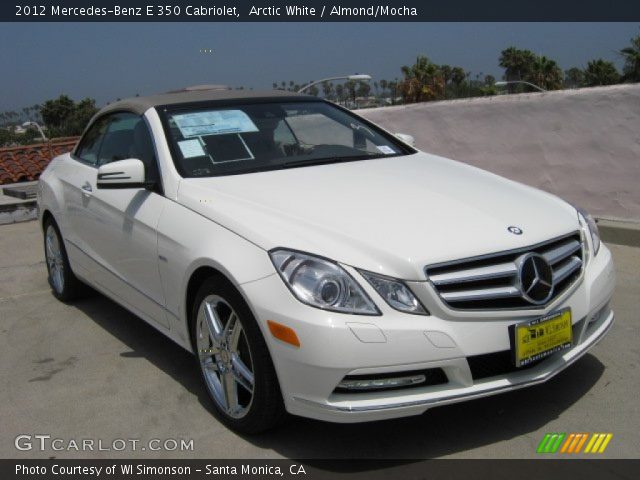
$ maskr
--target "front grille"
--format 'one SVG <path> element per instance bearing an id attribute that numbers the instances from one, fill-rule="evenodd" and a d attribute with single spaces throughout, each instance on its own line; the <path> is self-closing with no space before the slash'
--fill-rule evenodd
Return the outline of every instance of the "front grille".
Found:
<path id="1" fill-rule="evenodd" d="M 547 356 L 520 367 L 516 367 L 513 356 L 513 352 L 509 350 L 508 350 L 466 357 L 467 359 L 473 380 L 477 380 L 506 375 L 512 373 L 529 369 L 547 360 L 556 354 Z M 580 343 L 580 333 L 583 328 L 585 317 L 573 324 L 573 345 Z"/>
<path id="2" fill-rule="evenodd" d="M 510 350 L 468 357 L 467 359 L 471 372 L 472 378 L 476 380 L 504 375 L 511 373 L 528 369 L 536 365 L 545 359 L 539 360 L 518 368 L 515 364 Z"/>
<path id="3" fill-rule="evenodd" d="M 552 268 L 553 290 L 551 296 L 544 304 L 548 304 L 570 287 L 581 274 L 583 263 L 582 244 L 579 232 L 569 235 L 527 248 L 429 266 L 425 269 L 427 277 L 443 301 L 454 309 L 467 310 L 491 310 L 540 308 L 544 306 L 536 304 L 525 298 L 521 289 L 517 262 L 524 254 L 533 253 L 540 254 Z"/>

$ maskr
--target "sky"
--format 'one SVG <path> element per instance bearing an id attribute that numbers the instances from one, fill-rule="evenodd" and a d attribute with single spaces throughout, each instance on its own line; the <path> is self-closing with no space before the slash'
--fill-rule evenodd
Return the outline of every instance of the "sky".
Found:
<path id="1" fill-rule="evenodd" d="M 274 81 L 293 80 L 299 83 L 326 77 L 354 73 L 371 74 L 375 80 L 401 78 L 400 67 L 414 62 L 417 55 L 427 55 L 432 61 L 462 67 L 474 76 L 480 72 L 500 78 L 502 74 L 498 61 L 500 50 L 512 45 L 554 58 L 563 69 L 586 66 L 588 60 L 601 57 L 623 66 L 618 50 L 628 45 L 631 38 L 640 34 L 639 23 L 116 23 L 0 23 L 0 111 L 17 110 L 65 94 L 76 100 L 88 97 L 95 98 L 99 107 L 118 98 L 163 92 L 197 84 L 219 84 L 269 90 Z"/>

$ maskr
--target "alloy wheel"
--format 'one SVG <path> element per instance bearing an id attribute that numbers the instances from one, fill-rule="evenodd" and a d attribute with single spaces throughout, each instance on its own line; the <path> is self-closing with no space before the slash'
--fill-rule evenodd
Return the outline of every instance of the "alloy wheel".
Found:
<path id="1" fill-rule="evenodd" d="M 218 295 L 209 295 L 201 303 L 198 311 L 197 324 L 197 345 L 200 364 L 206 384 L 217 406 L 227 415 L 237 420 L 247 415 L 252 404 L 254 396 L 254 368 L 246 335 L 238 315 L 228 302 Z"/>
<path id="2" fill-rule="evenodd" d="M 46 259 L 49 271 L 50 280 L 53 288 L 60 295 L 64 289 L 64 260 L 58 235 L 53 225 L 49 225 L 47 228 L 45 237 L 46 245 Z"/>

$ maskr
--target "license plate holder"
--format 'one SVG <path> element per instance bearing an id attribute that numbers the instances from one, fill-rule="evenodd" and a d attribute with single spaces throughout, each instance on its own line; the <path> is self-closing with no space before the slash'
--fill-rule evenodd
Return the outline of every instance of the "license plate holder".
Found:
<path id="1" fill-rule="evenodd" d="M 523 323 L 509 326 L 512 349 L 512 356 L 516 367 L 524 367 L 556 352 L 570 348 L 573 343 L 572 314 L 569 307 L 542 317 Z"/>

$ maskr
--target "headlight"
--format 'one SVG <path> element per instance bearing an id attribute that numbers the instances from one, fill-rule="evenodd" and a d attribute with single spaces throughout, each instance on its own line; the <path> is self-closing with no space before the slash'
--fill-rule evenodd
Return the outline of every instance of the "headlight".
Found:
<path id="1" fill-rule="evenodd" d="M 407 286 L 402 282 L 392 278 L 374 274 L 370 272 L 360 271 L 363 276 L 373 287 L 391 307 L 402 312 L 415 314 L 428 315 L 427 311 Z"/>
<path id="2" fill-rule="evenodd" d="M 328 260 L 299 252 L 281 249 L 270 251 L 271 259 L 277 271 L 298 300 L 313 307 L 345 313 L 376 315 L 380 315 L 379 310 L 353 278 L 338 264 Z"/>
<path id="3" fill-rule="evenodd" d="M 593 255 L 596 256 L 599 250 L 601 241 L 600 240 L 599 230 L 596 222 L 594 218 L 588 213 L 584 209 L 577 208 L 579 214 L 583 219 L 589 231 L 591 237 L 593 248 Z"/>

